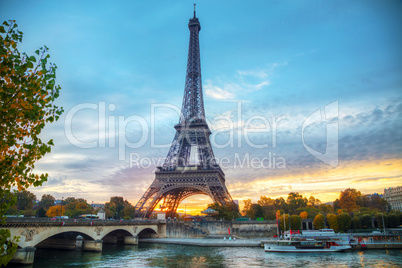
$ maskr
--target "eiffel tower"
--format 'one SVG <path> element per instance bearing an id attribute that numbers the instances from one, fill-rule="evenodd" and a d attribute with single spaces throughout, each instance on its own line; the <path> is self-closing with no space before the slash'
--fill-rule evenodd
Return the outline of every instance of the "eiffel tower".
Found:
<path id="1" fill-rule="evenodd" d="M 174 215 L 180 203 L 189 196 L 200 194 L 208 195 L 213 201 L 223 205 L 234 204 L 232 199 L 225 185 L 225 174 L 216 162 L 209 138 L 211 132 L 205 119 L 201 77 L 200 55 L 199 42 L 199 32 L 201 28 L 194 6 L 194 16 L 189 21 L 190 39 L 189 44 L 187 68 L 184 95 L 179 123 L 175 125 L 176 133 L 170 149 L 162 167 L 157 167 L 155 173 L 155 179 L 151 185 L 144 194 L 135 207 L 135 212 L 137 217 L 148 218 L 158 203 L 162 202 L 161 208 L 170 216 Z"/>

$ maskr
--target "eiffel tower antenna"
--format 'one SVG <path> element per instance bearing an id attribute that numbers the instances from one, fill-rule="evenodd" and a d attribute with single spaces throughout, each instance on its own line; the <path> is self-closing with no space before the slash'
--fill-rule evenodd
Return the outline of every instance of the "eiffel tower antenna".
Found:
<path id="1" fill-rule="evenodd" d="M 223 205 L 235 205 L 225 185 L 225 174 L 216 163 L 209 137 L 211 133 L 205 118 L 201 77 L 200 51 L 199 44 L 199 34 L 201 27 L 195 11 L 195 3 L 194 6 L 194 17 L 190 19 L 188 25 L 190 33 L 186 77 L 183 101 L 179 123 L 174 126 L 176 133 L 169 151 L 164 163 L 162 167 L 157 167 L 154 181 L 135 206 L 135 215 L 144 218 L 148 218 L 158 203 L 162 202 L 161 208 L 165 209 L 169 216 L 174 216 L 179 205 L 184 199 L 190 196 L 198 194 L 208 195 L 213 201 Z"/>

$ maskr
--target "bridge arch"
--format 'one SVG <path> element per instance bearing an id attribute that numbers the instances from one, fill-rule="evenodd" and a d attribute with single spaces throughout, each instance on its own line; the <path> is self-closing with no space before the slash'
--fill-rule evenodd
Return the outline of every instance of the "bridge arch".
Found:
<path id="1" fill-rule="evenodd" d="M 138 235 L 139 238 L 153 238 L 158 236 L 157 230 L 156 232 L 153 228 L 145 228 L 139 232 Z"/>
<path id="2" fill-rule="evenodd" d="M 93 225 L 88 222 L 80 222 L 66 221 L 65 223 L 51 222 L 44 222 L 37 220 L 32 220 L 32 222 L 7 223 L 9 229 L 10 229 L 12 237 L 16 236 L 20 237 L 18 244 L 19 248 L 34 247 L 47 239 L 59 235 L 59 239 L 63 238 L 63 233 L 73 233 L 75 236 L 80 235 L 86 240 L 101 240 L 109 234 L 113 234 L 114 231 L 119 232 L 127 239 L 127 237 L 131 236 L 135 238 L 140 234 L 140 236 L 145 236 L 150 235 L 164 237 L 166 234 L 166 225 L 162 223 L 143 221 L 94 221 Z M 70 234 L 69 240 L 73 240 L 73 238 Z M 142 231 L 145 229 L 149 229 L 146 231 Z"/>
<path id="3" fill-rule="evenodd" d="M 34 229 L 27 229 L 22 232 L 22 236 L 20 239 L 21 242 L 29 242 L 29 246 L 36 246 L 42 242 L 50 238 L 66 233 L 71 233 L 83 236 L 85 238 L 92 240 L 96 239 L 88 228 L 84 228 L 80 229 L 72 227 L 64 226 L 66 227 L 44 228 L 38 228 L 38 230 Z"/>

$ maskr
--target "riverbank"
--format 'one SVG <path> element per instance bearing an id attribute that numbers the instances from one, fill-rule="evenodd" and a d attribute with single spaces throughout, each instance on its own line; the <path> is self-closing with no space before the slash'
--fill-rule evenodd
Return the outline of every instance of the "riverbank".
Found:
<path id="1" fill-rule="evenodd" d="M 253 239 L 233 239 L 229 240 L 229 238 L 223 239 L 194 238 L 142 238 L 138 241 L 141 243 L 151 243 L 168 244 L 183 245 L 187 245 L 207 247 L 261 247 L 261 238 Z"/>

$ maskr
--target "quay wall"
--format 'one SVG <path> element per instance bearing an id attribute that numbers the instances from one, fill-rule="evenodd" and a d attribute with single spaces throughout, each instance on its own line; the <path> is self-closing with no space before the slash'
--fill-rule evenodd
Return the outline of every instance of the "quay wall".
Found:
<path id="1" fill-rule="evenodd" d="M 209 238 L 229 236 L 229 229 L 230 231 L 230 235 L 241 238 L 248 238 L 269 237 L 276 234 L 276 221 L 249 221 L 245 222 L 227 221 L 193 221 L 189 222 L 177 221 L 167 222 L 166 229 L 166 236 L 172 238 L 180 238 L 203 237 L 211 237 Z"/>

